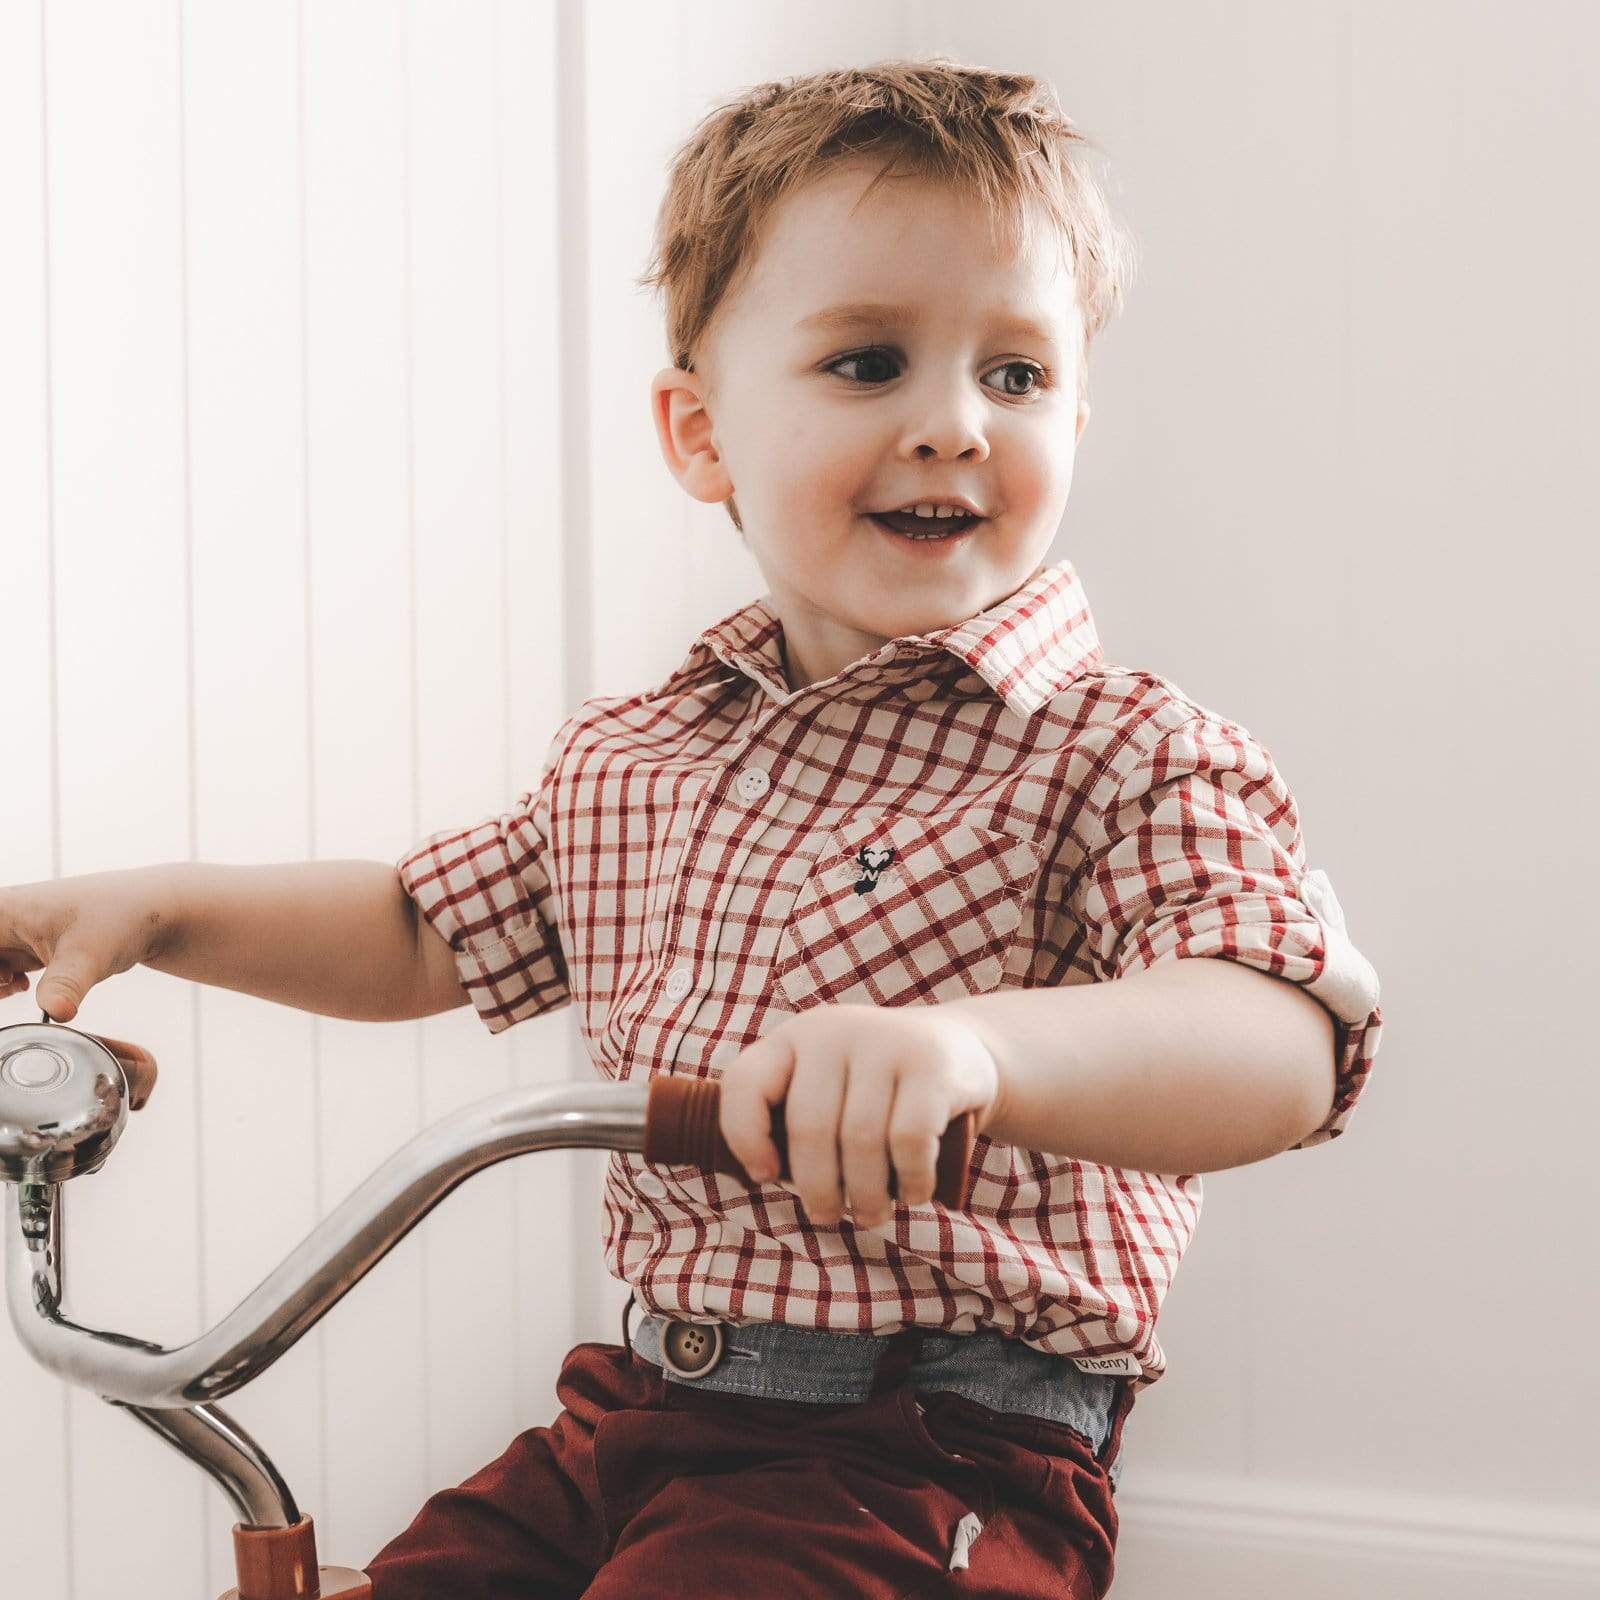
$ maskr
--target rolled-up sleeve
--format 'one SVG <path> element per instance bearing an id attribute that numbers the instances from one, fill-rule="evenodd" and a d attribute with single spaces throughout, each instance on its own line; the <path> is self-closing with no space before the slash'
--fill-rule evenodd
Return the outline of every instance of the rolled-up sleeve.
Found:
<path id="1" fill-rule="evenodd" d="M 1210 712 L 1154 719 L 1123 744 L 1073 897 L 1099 975 L 1110 979 L 1175 958 L 1217 957 L 1238 961 L 1301 985 L 1325 1006 L 1335 1022 L 1336 1078 L 1333 1102 L 1321 1125 L 1290 1148 L 1309 1148 L 1340 1135 L 1370 1074 L 1382 1028 L 1377 974 L 1349 937 L 1344 914 L 1325 871 L 1308 870 L 1295 801 L 1267 750 L 1242 728 Z"/>
<path id="2" fill-rule="evenodd" d="M 465 992 L 492 1033 L 499 1033 L 519 1020 L 555 1009 L 570 1000 L 567 959 L 560 940 L 558 902 L 551 871 L 551 797 L 559 734 L 537 789 L 519 795 L 515 809 L 463 828 L 434 833 L 397 862 L 400 881 L 424 918 L 450 944 Z"/>

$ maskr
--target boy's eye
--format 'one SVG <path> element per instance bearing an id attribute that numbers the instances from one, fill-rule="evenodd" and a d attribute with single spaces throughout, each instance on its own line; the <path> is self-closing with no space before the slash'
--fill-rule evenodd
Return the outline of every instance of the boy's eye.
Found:
<path id="1" fill-rule="evenodd" d="M 1012 361 L 1000 365 L 992 370 L 996 372 L 1006 372 L 1024 375 L 1032 380 L 1027 387 L 1018 389 L 1006 388 L 1004 392 L 1014 397 L 1020 397 L 1034 393 L 1046 386 L 1046 374 L 1044 369 L 1030 362 Z"/>
<path id="2" fill-rule="evenodd" d="M 857 374 L 853 381 L 870 384 L 888 381 L 895 373 L 882 371 L 884 365 L 897 365 L 897 357 L 890 351 L 880 348 L 874 348 L 847 354 L 828 364 L 826 370 L 833 371 L 849 363 L 859 364 L 867 370 L 863 373 Z"/>
<path id="3" fill-rule="evenodd" d="M 854 375 L 842 373 L 854 382 L 869 385 L 887 382 L 898 374 L 899 358 L 895 352 L 882 347 L 873 347 L 836 358 L 824 370 L 835 371 L 849 364 L 857 364 L 861 370 Z M 1048 373 L 1035 363 L 1019 360 L 1002 363 L 990 371 L 1012 374 L 1024 374 L 1029 381 L 1022 387 L 1012 387 L 1009 379 L 1003 381 L 1007 385 L 1000 392 L 1012 398 L 1022 398 L 1040 391 L 1048 383 Z"/>

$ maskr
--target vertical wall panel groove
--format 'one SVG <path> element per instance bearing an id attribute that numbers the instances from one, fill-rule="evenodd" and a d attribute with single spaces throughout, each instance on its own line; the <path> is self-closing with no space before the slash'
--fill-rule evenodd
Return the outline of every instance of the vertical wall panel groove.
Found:
<path id="1" fill-rule="evenodd" d="M 319 788 L 316 729 L 316 642 L 312 588 L 313 558 L 311 490 L 311 443 L 308 220 L 307 215 L 307 174 L 306 41 L 305 0 L 296 0 L 294 15 L 294 79 L 296 259 L 299 291 L 298 344 L 301 496 L 301 542 L 303 573 L 301 600 L 304 652 L 303 716 L 305 745 L 305 839 L 310 860 L 321 856 L 318 834 Z M 317 1435 L 317 1502 L 326 1539 L 330 1476 L 328 1429 L 328 1358 L 326 1328 L 319 1327 L 314 1334 Z M 312 1019 L 309 1039 L 313 1124 L 320 1130 L 325 1126 L 323 1032 L 317 1019 Z M 311 1170 L 313 1212 L 319 1220 L 329 1212 L 323 1161 L 314 1159 Z"/>
<path id="2" fill-rule="evenodd" d="M 49 719 L 50 874 L 53 879 L 61 874 L 60 735 L 57 628 L 58 596 L 56 584 L 54 426 L 49 168 L 48 30 L 46 0 L 39 0 L 40 168 L 40 218 L 43 271 L 41 287 L 44 352 L 44 448 L 47 555 L 46 615 L 48 627 Z M 63 1440 L 64 1559 L 69 1600 L 76 1600 L 76 1510 L 73 1486 L 72 1440 L 68 1384 L 58 1379 Z"/>
<path id="3" fill-rule="evenodd" d="M 406 540 L 408 597 L 408 657 L 411 836 L 421 834 L 420 774 L 421 770 L 420 695 L 416 622 L 418 601 L 416 495 L 415 357 L 414 352 L 415 280 L 413 259 L 414 191 L 412 149 L 411 0 L 399 0 L 395 7 L 400 92 L 401 212 L 402 359 L 405 439 Z M 412 1031 L 415 1124 L 419 1129 L 425 1124 L 425 1051 L 420 1031 Z M 427 1482 L 434 1481 L 431 1406 L 424 1402 L 421 1413 L 421 1457 Z M 432 1258 L 425 1235 L 420 1267 L 421 1310 L 424 1314 L 433 1289 Z M 431 1343 L 424 1334 L 421 1344 L 422 1391 L 425 1397 L 432 1397 Z"/>
<path id="4" fill-rule="evenodd" d="M 591 173 L 587 133 L 589 68 L 583 0 L 557 0 L 557 50 L 560 63 L 558 141 L 559 145 L 557 205 L 563 244 L 558 292 L 562 309 L 560 361 L 569 378 L 561 419 L 566 541 L 565 571 L 568 614 L 581 625 L 571 629 L 567 645 L 567 700 L 572 706 L 595 691 L 590 635 L 595 603 L 589 478 L 594 465 L 591 449 L 591 397 L 586 375 L 590 356 L 589 231 L 588 189 Z"/>
<path id="5" fill-rule="evenodd" d="M 511 779 L 504 803 L 536 785 L 552 734 L 570 710 L 567 533 L 569 517 L 561 438 L 567 404 L 559 355 L 564 314 L 559 295 L 563 221 L 558 211 L 560 101 L 565 73 L 556 48 L 556 6 L 500 5 L 496 20 L 497 147 L 502 171 L 496 215 L 503 261 L 498 278 L 505 329 L 497 362 L 503 372 L 506 607 L 506 708 L 511 731 Z M 555 1413 L 553 1385 L 560 1359 L 576 1340 L 595 1205 L 578 1181 L 597 1159 L 588 1151 L 544 1155 L 518 1163 L 514 1183 L 518 1239 L 516 1382 L 513 1403 L 518 1428 L 551 1423 Z M 506 1037 L 514 1081 L 530 1088 L 592 1073 L 578 1040 L 573 1007 L 511 1029 Z"/>
<path id="6" fill-rule="evenodd" d="M 194 818 L 192 853 L 199 860 L 262 863 L 305 859 L 310 853 L 306 656 L 305 475 L 297 87 L 299 55 L 295 9 L 215 0 L 186 6 L 183 17 L 189 491 Z M 208 1326 L 240 1300 L 317 1221 L 315 1148 L 305 1130 L 318 1126 L 314 1025 L 311 1015 L 223 989 L 192 986 L 187 995 L 198 1015 L 197 1080 L 203 1091 L 193 1158 L 205 1175 L 202 1253 L 207 1284 L 201 1319 Z M 322 1470 L 317 1343 L 305 1341 L 229 1403 L 313 1513 Z M 233 1582 L 228 1511 L 214 1487 L 204 1484 L 207 1585 L 219 1593 Z"/>
<path id="7" fill-rule="evenodd" d="M 483 3 L 464 13 L 417 6 L 411 16 L 411 176 L 415 488 L 420 834 L 507 807 L 505 757 L 506 639 L 497 631 L 507 616 L 501 461 L 503 334 L 500 318 L 498 201 L 495 190 L 495 46 L 493 5 Z M 457 1481 L 505 1450 L 516 1375 L 516 1296 L 506 1263 L 516 1190 L 511 1168 L 497 1167 L 475 1178 L 450 1200 L 451 1215 L 427 1230 L 430 1474 L 433 1482 Z M 474 1014 L 464 1011 L 424 1020 L 419 1030 L 424 1042 L 424 1121 L 504 1090 L 513 1082 L 515 1043 L 485 1036 Z"/>
<path id="8" fill-rule="evenodd" d="M 50 876 L 61 875 L 59 683 L 57 665 L 57 628 L 58 596 L 56 578 L 55 515 L 54 402 L 52 354 L 53 305 L 51 291 L 51 225 L 50 221 L 48 40 L 46 0 L 39 0 L 39 65 L 40 223 L 42 268 L 43 416 L 45 528 L 47 555 L 45 606 L 48 630 L 48 760 L 50 820 Z"/>
<path id="9" fill-rule="evenodd" d="M 181 449 L 183 492 L 183 561 L 184 693 L 187 794 L 187 859 L 193 862 L 197 854 L 197 815 L 196 770 L 193 480 L 191 427 L 189 259 L 185 45 L 185 3 L 175 0 L 179 296 L 180 301 L 179 342 Z M 205 1137 L 205 1087 L 203 1071 L 194 1073 L 192 1117 L 194 1202 L 198 1224 L 195 1239 L 196 1294 L 203 1324 L 210 1321 L 205 1248 L 207 1155 Z M 200 1557 L 203 1572 L 215 1569 L 214 1538 L 206 1514 L 212 1486 L 203 1480 L 194 1486 L 202 1539 Z M 191 991 L 187 998 L 191 1059 L 197 1063 L 204 1061 L 199 992 Z"/>
<path id="10" fill-rule="evenodd" d="M 306 259 L 307 510 L 311 535 L 313 828 L 317 859 L 394 858 L 415 836 L 408 425 L 406 418 L 406 317 L 402 29 L 388 0 L 303 9 L 300 72 L 305 134 L 303 247 Z M 414 1232 L 346 1299 L 321 1328 L 326 1375 L 323 1393 L 327 1499 L 315 1514 L 325 1559 L 359 1565 L 414 1512 L 426 1493 L 423 1262 Z M 377 1164 L 418 1131 L 419 1047 L 411 1023 L 369 1024 L 318 1018 L 319 1165 L 324 1211 L 344 1199 Z"/>
<path id="11" fill-rule="evenodd" d="M 502 794 L 510 794 L 513 781 L 513 752 L 511 672 L 512 614 L 509 512 L 507 356 L 508 323 L 506 310 L 505 259 L 506 249 L 502 88 L 500 62 L 504 47 L 500 0 L 491 0 L 489 69 L 491 117 L 494 313 L 495 343 L 495 454 L 499 573 L 499 669 L 501 694 L 499 787 Z M 524 1261 L 517 1187 L 508 1174 L 505 1189 L 508 1240 L 512 1260 Z M 511 1346 L 515 1362 L 523 1351 L 522 1298 L 514 1293 L 511 1299 Z M 518 1073 L 514 1048 L 504 1052 L 505 1088 L 514 1087 Z M 509 1374 L 512 1400 L 505 1413 L 516 1413 L 515 1375 Z"/>
<path id="12" fill-rule="evenodd" d="M 589 268 L 591 250 L 588 193 L 593 174 L 588 142 L 588 54 L 583 0 L 556 0 L 557 108 L 556 204 L 561 246 L 557 255 L 557 297 L 560 308 L 558 365 L 572 382 L 564 385 L 559 416 L 562 484 L 563 589 L 567 619 L 562 699 L 567 712 L 595 692 L 592 634 L 597 609 L 590 476 L 595 466 L 592 451 L 592 398 L 586 375 L 591 358 Z M 606 1337 L 604 1272 L 592 1258 L 578 1258 L 573 1310 L 581 1338 Z M 575 1163 L 574 1216 L 580 1220 L 598 1204 L 606 1158 L 587 1157 Z M 574 1033 L 568 1051 L 574 1076 L 593 1070 L 582 1041 Z"/>
<path id="13" fill-rule="evenodd" d="M 60 729 L 56 623 L 58 600 L 56 585 L 53 440 L 51 434 L 54 408 L 48 381 L 51 369 L 49 340 L 52 317 L 49 299 L 48 108 L 45 104 L 45 207 L 44 211 L 45 263 L 46 396 L 45 407 L 47 438 L 47 480 L 49 487 L 49 574 L 46 609 L 49 618 L 50 704 L 49 728 L 51 819 L 51 877 L 61 876 Z M 58 1379 L 64 1434 L 64 1499 L 67 1581 L 69 1600 L 76 1600 L 76 1508 L 72 1485 L 72 1441 L 68 1385 Z M 42 14 L 45 0 L 40 0 Z"/>

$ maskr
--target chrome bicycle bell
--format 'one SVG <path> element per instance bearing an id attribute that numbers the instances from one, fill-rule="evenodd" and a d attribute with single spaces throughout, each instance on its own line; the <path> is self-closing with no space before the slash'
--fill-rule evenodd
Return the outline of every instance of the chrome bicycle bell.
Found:
<path id="1" fill-rule="evenodd" d="M 127 1121 L 129 1085 L 120 1062 L 101 1042 L 64 1025 L 39 1023 L 0 1027 L 0 1181 L 15 1183 L 58 1183 L 72 1177 L 95 1172 L 105 1161 Z"/>

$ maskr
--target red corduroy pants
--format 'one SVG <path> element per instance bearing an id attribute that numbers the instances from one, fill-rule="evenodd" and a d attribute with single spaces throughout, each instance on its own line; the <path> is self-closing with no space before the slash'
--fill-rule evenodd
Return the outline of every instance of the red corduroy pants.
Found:
<path id="1" fill-rule="evenodd" d="M 1065 1424 L 990 1409 L 949 1391 L 914 1393 L 901 1382 L 857 1404 L 827 1405 L 719 1393 L 665 1380 L 660 1369 L 619 1345 L 585 1342 L 566 1356 L 556 1386 L 562 1410 L 553 1425 L 522 1432 L 504 1454 L 461 1484 L 432 1495 L 409 1526 L 367 1563 L 375 1600 L 532 1600 L 536 1597 L 694 1597 L 698 1600 L 906 1600 L 912 1596 L 1063 1597 L 1097 1600 L 1111 1588 L 1118 1521 L 1109 1480 L 1089 1440 Z M 1124 1379 L 1104 1457 L 1113 1460 L 1133 1397 Z"/>

